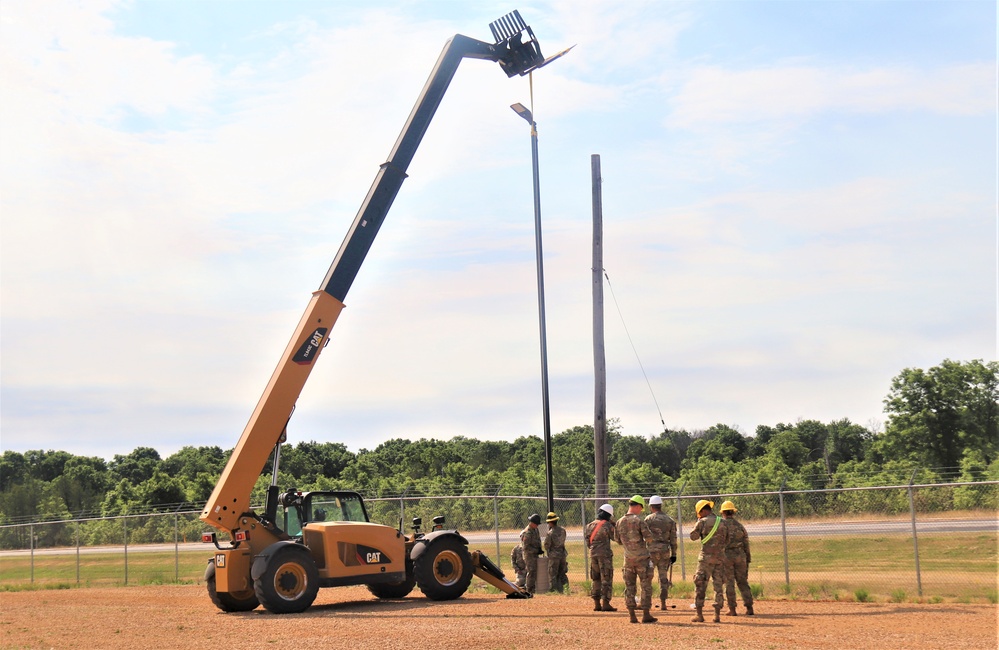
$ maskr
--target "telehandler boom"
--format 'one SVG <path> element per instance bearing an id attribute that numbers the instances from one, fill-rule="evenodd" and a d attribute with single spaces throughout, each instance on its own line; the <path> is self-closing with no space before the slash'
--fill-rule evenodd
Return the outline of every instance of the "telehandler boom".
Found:
<path id="1" fill-rule="evenodd" d="M 501 572 L 480 552 L 469 553 L 466 539 L 455 530 L 437 530 L 424 534 L 415 520 L 413 535 L 369 521 L 361 496 L 353 492 L 281 492 L 276 483 L 281 444 L 296 402 L 344 305 L 343 301 L 404 179 L 415 153 L 461 61 L 466 57 L 498 62 L 508 77 L 527 74 L 560 55 L 545 59 L 531 29 L 516 10 L 489 25 L 496 42 L 490 44 L 457 34 L 446 43 L 386 162 L 382 164 L 322 284 L 309 303 L 199 518 L 229 536 L 228 546 L 221 545 L 214 532 L 203 535 L 204 541 L 214 543 L 217 549 L 206 570 L 205 579 L 211 600 L 223 611 L 248 611 L 261 604 L 273 613 L 299 612 L 309 608 L 321 586 L 364 584 L 379 598 L 402 598 L 417 584 L 427 597 L 440 600 L 458 598 L 465 592 L 473 573 L 507 593 L 509 598 L 530 596 L 504 578 Z M 264 513 L 255 513 L 250 504 L 252 488 L 273 452 L 273 476 Z"/>

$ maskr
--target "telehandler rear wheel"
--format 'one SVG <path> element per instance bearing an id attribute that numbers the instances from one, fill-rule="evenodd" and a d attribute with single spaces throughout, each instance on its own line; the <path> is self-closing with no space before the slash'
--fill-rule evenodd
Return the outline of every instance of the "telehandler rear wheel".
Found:
<path id="1" fill-rule="evenodd" d="M 406 571 L 406 576 L 405 580 L 394 583 L 385 583 L 369 584 L 367 589 L 375 596 L 382 599 L 401 599 L 408 595 L 412 590 L 416 584 L 416 580 L 413 562 L 407 558 L 405 563 Z"/>
<path id="2" fill-rule="evenodd" d="M 258 607 L 259 602 L 253 590 L 233 593 L 229 592 L 216 592 L 216 577 L 215 560 L 211 558 L 206 574 L 206 586 L 211 601 L 221 610 L 227 612 L 240 612 L 251 611 Z"/>
<path id="3" fill-rule="evenodd" d="M 415 561 L 414 571 L 417 584 L 424 595 L 433 600 L 451 600 L 461 597 L 469 586 L 473 571 L 471 557 L 464 543 L 455 536 L 436 538 Z"/>
<path id="4" fill-rule="evenodd" d="M 304 548 L 290 545 L 279 548 L 267 561 L 266 569 L 254 582 L 254 588 L 257 599 L 271 613 L 295 613 L 304 611 L 310 606 L 318 594 L 319 584 L 318 570 L 312 558 Z"/>

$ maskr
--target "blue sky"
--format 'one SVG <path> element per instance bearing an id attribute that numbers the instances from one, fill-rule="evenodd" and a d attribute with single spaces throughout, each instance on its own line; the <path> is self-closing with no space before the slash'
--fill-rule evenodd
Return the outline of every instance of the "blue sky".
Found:
<path id="1" fill-rule="evenodd" d="M 743 430 L 806 418 L 878 426 L 891 379 L 905 367 L 930 367 L 944 360 L 996 359 L 997 140 L 996 11 L 994 2 L 437 2 L 46 2 L 10 0 L 0 5 L 0 165 L 0 449 L 55 449 L 106 457 L 151 445 L 166 455 L 186 445 L 233 446 L 311 295 L 318 286 L 446 40 L 456 33 L 490 41 L 488 23 L 517 7 L 549 55 L 575 43 L 572 52 L 532 77 L 508 79 L 493 62 L 463 62 L 353 288 L 289 427 L 290 440 L 340 441 L 356 451 L 395 437 L 510 439 L 542 432 L 529 130 L 508 106 L 532 101 L 539 125 L 552 431 L 593 422 L 590 155 L 600 153 L 603 175 L 608 413 L 629 435 L 654 435 L 666 426 L 696 431 L 721 422 Z"/>

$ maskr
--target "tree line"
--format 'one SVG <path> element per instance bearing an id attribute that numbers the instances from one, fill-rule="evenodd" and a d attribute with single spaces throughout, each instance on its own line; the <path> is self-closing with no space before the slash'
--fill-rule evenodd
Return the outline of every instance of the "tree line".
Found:
<path id="1" fill-rule="evenodd" d="M 999 480 L 999 362 L 944 362 L 927 370 L 907 368 L 893 379 L 885 400 L 886 426 L 859 425 L 844 419 L 825 423 L 814 420 L 758 426 L 752 436 L 722 423 L 700 431 L 667 430 L 652 436 L 623 435 L 612 420 L 608 429 L 609 493 L 716 494 L 908 483 L 918 470 L 920 482 Z M 537 436 L 523 436 L 511 441 L 481 441 L 467 437 L 412 440 L 397 438 L 355 453 L 340 443 L 310 441 L 282 445 L 278 484 L 305 490 L 352 489 L 369 497 L 409 495 L 543 495 L 546 483 L 543 441 Z M 140 447 L 110 460 L 60 451 L 4 452 L 0 461 L 0 524 L 39 519 L 48 520 L 141 513 L 187 506 L 195 510 L 207 500 L 231 452 L 216 446 L 188 446 L 164 458 L 152 447 Z M 578 497 L 593 487 L 593 428 L 582 424 L 551 436 L 555 496 Z M 261 503 L 272 473 L 269 464 L 262 472 L 255 489 L 254 503 Z"/>

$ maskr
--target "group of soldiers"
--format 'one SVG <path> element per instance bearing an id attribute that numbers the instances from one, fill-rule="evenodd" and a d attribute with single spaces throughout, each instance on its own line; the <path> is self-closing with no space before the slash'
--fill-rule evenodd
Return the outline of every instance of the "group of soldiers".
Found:
<path id="1" fill-rule="evenodd" d="M 521 544 L 514 547 L 510 558 L 517 575 L 517 585 L 533 594 L 536 590 L 538 556 L 547 553 L 548 562 L 549 592 L 563 593 L 568 586 L 568 574 L 567 553 L 565 547 L 566 529 L 558 524 L 559 517 L 553 512 L 549 512 L 546 519 L 548 526 L 548 533 L 542 542 L 539 529 L 541 522 L 540 514 L 532 514 L 528 519 L 528 526 L 520 533 Z"/>
<path id="2" fill-rule="evenodd" d="M 655 623 L 658 619 L 652 615 L 652 579 L 658 571 L 660 608 L 665 611 L 678 546 L 676 522 L 662 510 L 662 498 L 656 494 L 648 499 L 649 515 L 642 517 L 647 503 L 641 495 L 635 495 L 629 500 L 627 513 L 615 522 L 611 504 L 603 504 L 598 509 L 596 519 L 585 526 L 584 535 L 590 557 L 591 594 L 595 611 L 618 611 L 611 604 L 614 574 L 612 540 L 624 547 L 623 573 L 625 585 L 625 603 L 632 623 Z M 729 615 L 736 616 L 736 586 L 741 594 L 747 615 L 754 615 L 752 594 L 748 581 L 748 567 L 752 559 L 747 530 L 735 517 L 737 509 L 731 500 L 721 504 L 721 518 L 714 514 L 714 501 L 701 500 L 694 506 L 699 520 L 690 534 L 690 540 L 702 542 L 694 579 L 696 613 L 692 622 L 704 622 L 703 611 L 708 581 L 713 583 L 715 595 L 713 621 L 718 623 L 727 597 Z M 550 591 L 562 593 L 568 585 L 564 527 L 558 525 L 558 516 L 551 512 L 547 515 L 548 533 L 543 542 L 538 529 L 542 521 L 538 514 L 532 514 L 520 536 L 522 543 L 514 548 L 511 557 L 517 576 L 517 584 L 533 594 L 537 587 L 537 557 L 547 552 Z M 636 597 L 639 583 L 641 587 L 640 605 Z M 637 609 L 642 609 L 642 619 L 638 618 Z"/>

